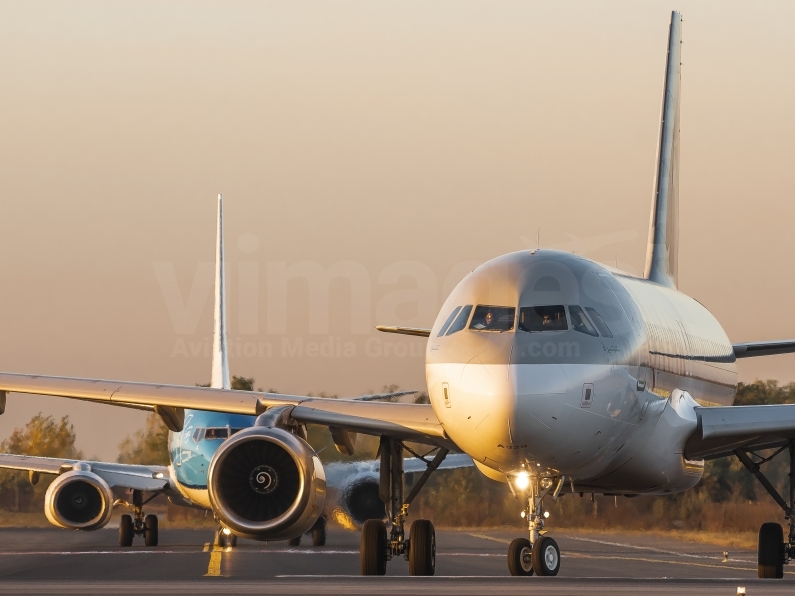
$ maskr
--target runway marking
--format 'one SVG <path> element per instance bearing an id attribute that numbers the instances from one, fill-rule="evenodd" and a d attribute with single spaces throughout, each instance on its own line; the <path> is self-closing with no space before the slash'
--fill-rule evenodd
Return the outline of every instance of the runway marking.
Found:
<path id="1" fill-rule="evenodd" d="M 586 538 L 567 535 L 565 538 L 580 541 L 639 550 L 644 550 L 673 556 L 690 558 L 723 561 L 722 557 L 706 555 L 701 555 L 685 553 L 643 546 Z M 469 535 L 474 537 L 493 541 L 505 544 L 510 544 L 510 540 L 490 536 L 483 534 L 478 534 L 470 533 Z M 751 563 L 752 561 L 745 559 L 730 558 L 729 561 L 744 563 Z M 720 567 L 726 568 L 724 565 Z"/>
<path id="2" fill-rule="evenodd" d="M 581 558 L 605 560 L 618 560 L 679 565 L 702 567 L 718 569 L 727 569 L 747 571 L 756 571 L 755 567 L 736 567 L 725 565 L 719 565 L 704 563 L 700 563 L 684 561 L 653 559 L 636 557 L 613 556 L 607 555 L 592 555 L 581 553 L 566 553 L 561 556 L 564 558 Z M 795 575 L 795 571 L 784 571 L 788 575 Z"/>
<path id="3" fill-rule="evenodd" d="M 477 534 L 471 533 L 468 535 L 478 538 L 482 539 L 489 540 L 505 544 L 510 544 L 511 542 L 510 540 L 498 538 L 482 534 Z"/>
<path id="4" fill-rule="evenodd" d="M 681 557 L 716 560 L 723 561 L 722 556 L 699 555 L 661 549 L 653 547 L 635 545 L 601 540 L 582 537 L 566 536 L 566 538 L 579 541 L 633 549 L 640 550 L 645 550 L 658 553 Z M 752 563 L 745 559 L 729 559 L 729 561 Z"/>
<path id="5" fill-rule="evenodd" d="M 215 545 L 213 545 L 207 570 L 207 573 L 203 576 L 215 577 L 220 576 L 220 570 L 223 553 L 223 548 Z"/>

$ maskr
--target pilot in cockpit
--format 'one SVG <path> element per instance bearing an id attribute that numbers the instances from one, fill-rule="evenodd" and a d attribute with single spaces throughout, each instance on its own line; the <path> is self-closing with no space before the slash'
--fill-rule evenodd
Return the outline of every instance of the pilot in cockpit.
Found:
<path id="1" fill-rule="evenodd" d="M 487 330 L 492 328 L 494 321 L 494 317 L 493 313 L 489 309 L 480 321 L 474 321 L 470 328 L 480 330 Z"/>

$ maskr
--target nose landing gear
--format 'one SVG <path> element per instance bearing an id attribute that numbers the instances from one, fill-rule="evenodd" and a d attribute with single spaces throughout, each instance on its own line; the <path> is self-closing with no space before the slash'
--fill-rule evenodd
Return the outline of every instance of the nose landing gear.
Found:
<path id="1" fill-rule="evenodd" d="M 158 494 L 156 493 L 143 502 L 143 493 L 139 490 L 133 490 L 133 504 L 120 499 L 114 502 L 114 505 L 122 505 L 133 511 L 133 515 L 123 514 L 120 519 L 119 532 L 119 544 L 123 547 L 131 547 L 136 535 L 144 537 L 145 546 L 153 547 L 158 545 L 158 519 L 156 515 L 144 515 L 143 506 L 154 498 Z"/>
<path id="2" fill-rule="evenodd" d="M 522 517 L 527 520 L 529 538 L 518 538 L 512 541 L 508 550 L 508 568 L 512 576 L 529 576 L 535 574 L 542 576 L 554 576 L 558 574 L 560 567 L 560 553 L 559 548 L 555 540 L 544 534 L 543 530 L 548 513 L 544 512 L 542 500 L 554 486 L 556 486 L 553 498 L 557 496 L 563 483 L 563 477 L 557 479 L 557 483 L 552 478 L 541 478 L 524 474 L 523 479 L 523 488 L 511 484 L 512 489 L 517 497 L 525 496 L 527 500 L 526 508 L 522 513 Z"/>

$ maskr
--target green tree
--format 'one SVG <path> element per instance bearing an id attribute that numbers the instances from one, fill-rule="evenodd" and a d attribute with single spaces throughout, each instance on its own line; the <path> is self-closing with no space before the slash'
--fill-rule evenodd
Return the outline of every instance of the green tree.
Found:
<path id="1" fill-rule="evenodd" d="M 84 454 L 75 447 L 76 435 L 67 415 L 58 420 L 40 413 L 32 417 L 24 427 L 15 429 L 11 435 L 0 444 L 0 451 L 7 453 L 67 459 L 82 459 Z M 24 472 L 9 470 L 0 470 L 0 506 L 15 511 L 29 510 L 43 505 L 43 495 L 52 480 L 51 476 L 42 476 L 42 481 L 35 488 L 30 484 L 28 474 Z"/>
<path id="2" fill-rule="evenodd" d="M 158 414 L 152 412 L 147 416 L 145 427 L 126 437 L 118 446 L 120 452 L 117 461 L 121 463 L 149 465 L 169 465 L 168 443 L 169 435 L 167 428 Z"/>

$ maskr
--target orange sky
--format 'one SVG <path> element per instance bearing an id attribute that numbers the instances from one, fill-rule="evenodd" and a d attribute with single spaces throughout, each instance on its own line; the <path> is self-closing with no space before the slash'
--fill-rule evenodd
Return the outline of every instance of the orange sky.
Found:
<path id="1" fill-rule="evenodd" d="M 213 260 L 216 193 L 224 192 L 226 207 L 230 343 L 250 352 L 230 359 L 233 373 L 256 377 L 257 385 L 286 392 L 322 391 L 355 395 L 388 383 L 424 388 L 421 340 L 354 332 L 361 323 L 430 325 L 451 284 L 472 264 L 534 244 L 539 227 L 542 244 L 585 252 L 589 245 L 573 240 L 604 236 L 610 243 L 585 254 L 639 273 L 644 261 L 670 4 L 658 2 L 400 2 L 309 3 L 96 2 L 0 3 L 0 184 L 5 208 L 0 219 L 0 270 L 4 284 L 0 314 L 0 370 L 187 384 L 208 381 L 210 364 L 200 345 L 211 332 L 211 274 L 199 264 Z M 681 2 L 684 24 L 682 113 L 680 287 L 709 307 L 734 341 L 795 337 L 793 254 L 795 131 L 795 3 Z M 12 396 L 0 423 L 0 438 L 40 411 L 72 416 L 85 454 L 114 458 L 119 440 L 143 422 L 137 412 L 50 398 Z M 352 290 L 340 280 L 330 283 L 328 329 L 300 280 L 278 292 L 279 267 L 301 263 L 326 273 L 337 263 L 371 295 L 351 313 Z M 741 379 L 795 379 L 795 355 L 740 362 Z M 186 300 L 198 271 L 192 330 L 177 329 L 168 287 Z M 333 357 L 287 355 L 298 340 L 333 347 Z M 287 322 L 278 322 L 279 300 L 286 300 Z M 350 341 L 356 356 L 341 355 Z"/>

